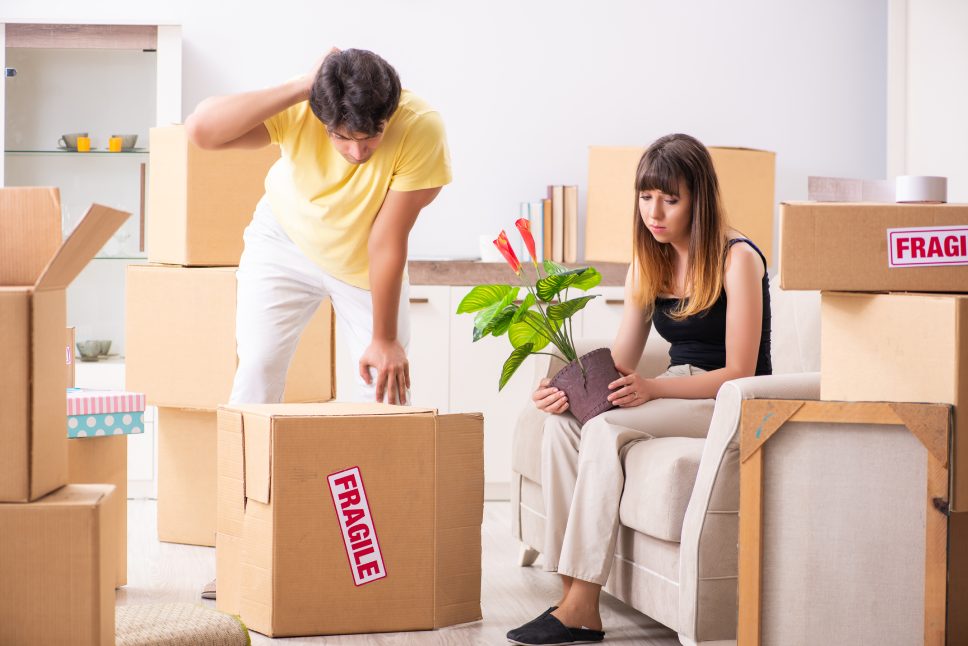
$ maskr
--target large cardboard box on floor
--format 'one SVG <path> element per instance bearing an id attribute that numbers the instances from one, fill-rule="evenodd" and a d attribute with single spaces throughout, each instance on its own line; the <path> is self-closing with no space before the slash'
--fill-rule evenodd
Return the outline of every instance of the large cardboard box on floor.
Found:
<path id="1" fill-rule="evenodd" d="M 158 447 L 158 481 L 157 524 L 159 541 L 208 546 L 215 546 L 217 498 L 217 424 L 215 412 L 159 407 L 157 411 L 156 424 Z"/>
<path id="2" fill-rule="evenodd" d="M 630 262 L 632 257 L 632 229 L 636 193 L 634 184 L 637 167 L 645 148 L 592 146 L 589 151 L 589 178 L 585 233 L 585 261 Z M 721 197 L 730 225 L 747 235 L 763 252 L 769 264 L 773 264 L 775 153 L 747 148 L 708 147 L 719 182 Z"/>
<path id="3" fill-rule="evenodd" d="M 184 126 L 175 125 L 150 129 L 150 166 L 146 229 L 147 251 L 150 262 L 190 266 L 238 266 L 243 247 L 242 234 L 252 217 L 256 204 L 264 193 L 264 183 L 267 172 L 280 155 L 278 146 L 274 145 L 255 150 L 202 150 L 189 141 Z"/>
<path id="4" fill-rule="evenodd" d="M 116 520 L 111 518 L 114 508 L 110 501 L 116 494 L 112 485 L 80 485 L 70 484 L 34 502 L 26 504 L 0 504 L 0 644 L 22 646 L 46 646 L 60 644 L 75 646 L 115 646 L 115 582 Z"/>
<path id="5" fill-rule="evenodd" d="M 186 268 L 156 265 L 132 265 L 127 268 L 126 295 L 126 389 L 145 393 L 149 405 L 215 411 L 219 406 L 228 402 L 237 365 L 235 325 L 236 319 L 236 268 Z M 335 358 L 333 312 L 329 300 L 323 302 L 301 336 L 288 373 L 284 402 L 317 402 L 331 400 L 335 393 Z"/>
<path id="6" fill-rule="evenodd" d="M 924 294 L 869 294 L 821 293 L 821 398 L 825 400 L 919 402 L 954 404 L 955 408 L 955 424 L 953 436 L 951 510 L 968 512 L 968 295 Z"/>
<path id="7" fill-rule="evenodd" d="M 239 615 L 247 627 L 270 636 L 360 633 L 431 629 L 480 619 L 481 531 L 483 508 L 483 417 L 479 414 L 437 415 L 434 410 L 376 404 L 330 403 L 225 407 L 219 410 L 218 608 Z"/>
<path id="8" fill-rule="evenodd" d="M 23 502 L 35 500 L 68 482 L 67 439 L 64 427 L 67 375 L 65 368 L 64 339 L 66 324 L 66 288 L 130 214 L 94 204 L 67 240 L 59 248 L 53 247 L 54 225 L 59 236 L 60 224 L 59 198 L 55 189 L 0 189 L 0 237 L 3 255 L 0 259 L 0 335 L 4 349 L 4 366 L 0 377 L 0 501 Z"/>
<path id="9" fill-rule="evenodd" d="M 968 205 L 932 204 L 783 203 L 780 207 L 780 281 L 782 289 L 868 292 L 891 291 L 968 292 Z"/>

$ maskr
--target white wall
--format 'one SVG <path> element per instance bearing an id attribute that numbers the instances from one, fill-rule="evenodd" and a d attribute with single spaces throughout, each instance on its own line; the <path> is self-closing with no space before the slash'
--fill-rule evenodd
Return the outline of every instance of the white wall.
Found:
<path id="1" fill-rule="evenodd" d="M 906 174 L 948 176 L 948 202 L 968 202 L 968 87 L 965 82 L 968 77 L 968 4 L 962 0 L 915 0 L 907 4 L 906 21 L 906 76 L 905 162 L 903 170 Z"/>
<path id="2" fill-rule="evenodd" d="M 584 209 L 588 145 L 643 145 L 672 130 L 692 133 L 709 145 L 749 146 L 777 151 L 777 200 L 805 198 L 807 174 L 881 178 L 885 170 L 887 6 L 883 0 L 740 0 L 650 1 L 502 0 L 474 4 L 436 0 L 345 2 L 295 1 L 269 3 L 246 0 L 228 4 L 181 0 L 158 2 L 48 0 L 45 4 L 16 0 L 2 12 L 4 20 L 24 22 L 172 22 L 184 25 L 184 107 L 186 115 L 204 96 L 265 86 L 305 71 L 329 46 L 373 48 L 396 66 L 405 84 L 440 109 L 448 128 L 455 173 L 455 183 L 422 215 L 411 241 L 411 255 L 476 255 L 478 234 L 492 234 L 514 221 L 519 201 L 542 196 L 547 183 L 578 183 Z"/>

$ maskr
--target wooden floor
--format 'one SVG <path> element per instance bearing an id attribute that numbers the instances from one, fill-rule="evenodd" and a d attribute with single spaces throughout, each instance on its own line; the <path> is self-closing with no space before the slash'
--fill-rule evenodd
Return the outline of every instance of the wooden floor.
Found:
<path id="1" fill-rule="evenodd" d="M 516 566 L 517 543 L 510 535 L 510 504 L 506 502 L 487 502 L 485 506 L 483 533 L 483 572 L 482 591 L 483 621 L 435 631 L 278 639 L 274 640 L 252 632 L 253 646 L 269 644 L 383 646 L 416 646 L 433 645 L 450 646 L 506 644 L 505 632 L 531 619 L 557 600 L 559 591 L 556 575 L 540 571 L 540 561 L 535 567 L 523 568 Z M 116 592 L 118 605 L 173 601 L 196 602 L 214 606 L 214 601 L 203 601 L 198 597 L 201 587 L 215 576 L 215 549 L 162 543 L 157 540 L 155 517 L 156 502 L 148 500 L 130 500 L 129 505 L 129 558 L 128 585 Z M 608 645 L 679 646 L 679 641 L 674 633 L 611 597 L 603 595 L 602 611 Z"/>

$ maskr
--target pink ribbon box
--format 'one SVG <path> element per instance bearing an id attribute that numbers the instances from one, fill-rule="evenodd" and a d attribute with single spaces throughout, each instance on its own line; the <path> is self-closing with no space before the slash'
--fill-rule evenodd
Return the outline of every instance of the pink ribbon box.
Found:
<path id="1" fill-rule="evenodd" d="M 144 433 L 144 423 L 145 395 L 141 393 L 105 390 L 92 390 L 69 388 L 67 392 L 67 434 L 69 438 L 75 438 Z"/>

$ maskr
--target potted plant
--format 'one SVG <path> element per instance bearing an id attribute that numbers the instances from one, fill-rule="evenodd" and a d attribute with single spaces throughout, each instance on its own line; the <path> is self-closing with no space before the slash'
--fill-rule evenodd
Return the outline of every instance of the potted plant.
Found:
<path id="1" fill-rule="evenodd" d="M 513 349 L 503 366 L 499 381 L 499 390 L 503 388 L 528 355 L 545 354 L 558 358 L 567 365 L 552 378 L 551 385 L 565 391 L 571 412 L 583 424 L 596 415 L 615 406 L 607 398 L 610 392 L 607 385 L 620 377 L 608 348 L 600 348 L 579 357 L 575 351 L 571 318 L 597 296 L 587 295 L 569 298 L 570 289 L 586 291 L 600 283 L 602 276 L 593 266 L 571 269 L 549 260 L 538 265 L 529 220 L 522 218 L 515 223 L 531 256 L 535 274 L 534 282 L 529 281 L 503 230 L 494 243 L 522 282 L 522 286 L 506 285 L 482 285 L 474 287 L 462 300 L 456 313 L 476 313 L 472 341 L 478 341 L 488 335 L 497 336 L 507 334 Z M 517 296 L 523 286 L 528 293 L 520 301 Z M 559 352 L 547 351 L 549 345 Z"/>

